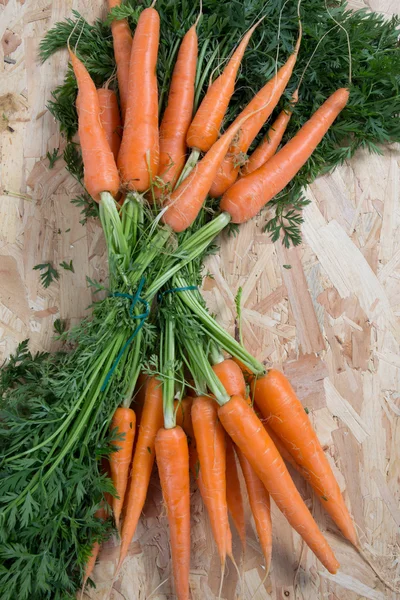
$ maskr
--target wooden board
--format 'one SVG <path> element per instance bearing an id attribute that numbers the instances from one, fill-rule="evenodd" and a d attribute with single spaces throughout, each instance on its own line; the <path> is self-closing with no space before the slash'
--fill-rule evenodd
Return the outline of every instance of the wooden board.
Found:
<path id="1" fill-rule="evenodd" d="M 234 296 L 239 285 L 243 288 L 245 345 L 261 359 L 286 371 L 309 412 L 355 519 L 368 556 L 393 584 L 399 582 L 400 377 L 400 281 L 400 240 L 399 149 L 391 147 L 380 157 L 362 153 L 330 176 L 316 180 L 307 193 L 312 202 L 304 211 L 303 246 L 286 251 L 280 243 L 273 244 L 262 231 L 265 215 L 242 227 L 237 238 L 221 239 L 221 253 L 209 260 L 207 267 L 212 276 L 205 281 L 204 291 L 208 304 L 227 328 L 233 332 Z M 84 316 L 92 298 L 84 278 L 105 279 L 107 272 L 103 238 L 97 222 L 80 225 L 78 210 L 68 202 L 77 188 L 59 160 L 51 171 L 45 154 L 62 143 L 56 124 L 45 107 L 52 89 L 62 80 L 68 58 L 61 52 L 41 67 L 36 59 L 38 44 L 46 30 L 76 8 L 92 19 L 100 13 L 95 0 L 0 0 L 0 115 L 5 115 L 1 127 L 0 270 L 0 360 L 8 356 L 18 342 L 29 336 L 33 351 L 54 348 L 53 325 L 55 318 L 66 319 L 69 325 Z M 329 576 L 274 508 L 274 552 L 270 577 L 263 584 L 263 562 L 252 524 L 248 517 L 248 545 L 243 570 L 243 592 L 231 563 L 222 589 L 222 599 L 326 600 L 393 599 L 397 596 L 382 586 L 366 563 L 345 543 L 303 482 L 295 480 L 343 565 L 339 575 Z M 158 480 L 154 478 L 148 503 L 122 573 L 111 594 L 112 600 L 172 599 L 167 525 Z M 218 560 L 206 515 L 197 491 L 193 491 L 191 588 L 193 600 L 217 598 L 220 578 Z M 107 596 L 118 551 L 115 539 L 105 546 L 95 573 L 97 588 L 89 598 L 100 600 Z M 60 279 L 44 291 L 33 265 L 51 260 L 55 265 L 72 259 L 76 273 L 60 270 Z M 370 0 L 369 7 L 389 14 L 399 10 L 399 0 Z M 354 8 L 366 6 L 365 0 L 353 0 Z M 16 63 L 3 63 L 3 51 Z M 240 563 L 239 546 L 235 538 L 236 557 Z"/>

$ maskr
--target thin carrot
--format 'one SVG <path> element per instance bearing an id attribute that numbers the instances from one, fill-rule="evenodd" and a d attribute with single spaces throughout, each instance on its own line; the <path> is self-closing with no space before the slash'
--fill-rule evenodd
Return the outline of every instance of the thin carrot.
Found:
<path id="1" fill-rule="evenodd" d="M 105 131 L 101 123 L 100 116 L 101 110 L 96 88 L 86 68 L 73 52 L 69 50 L 71 60 L 79 91 L 79 108 L 78 129 L 84 167 L 84 184 L 88 192 L 95 200 L 100 201 L 100 192 L 109 192 L 114 196 L 118 193 L 120 182 L 118 173 L 113 154 L 110 148 Z"/>
<path id="2" fill-rule="evenodd" d="M 145 397 L 135 450 L 133 458 L 131 473 L 131 480 L 125 517 L 122 525 L 120 554 L 117 568 L 118 572 L 127 554 L 129 546 L 133 538 L 145 501 L 150 479 L 155 457 L 154 443 L 157 432 L 162 426 L 163 422 L 162 393 L 161 383 L 154 377 L 150 377 L 146 386 Z"/>
<path id="3" fill-rule="evenodd" d="M 237 395 L 246 396 L 246 383 L 241 369 L 237 363 L 232 359 L 226 359 L 212 366 L 213 370 L 229 395 Z"/>
<path id="4" fill-rule="evenodd" d="M 325 567 L 332 573 L 336 573 L 339 565 L 332 551 L 303 501 L 292 480 L 281 457 L 257 416 L 253 410 L 241 396 L 233 396 L 218 409 L 218 416 L 223 426 L 232 439 L 246 457 L 279 508 L 292 526 L 303 538 Z"/>
<path id="5" fill-rule="evenodd" d="M 127 19 L 121 20 L 113 20 L 111 23 L 111 28 L 113 39 L 114 54 L 117 68 L 117 76 L 122 116 L 123 122 L 125 119 L 126 108 L 128 99 L 129 79 L 129 70 L 132 42 L 132 35 Z M 110 10 L 116 6 L 120 6 L 122 0 L 108 0 L 108 5 Z"/>
<path id="6" fill-rule="evenodd" d="M 253 515 L 258 536 L 265 560 L 266 566 L 266 574 L 268 574 L 270 568 L 272 552 L 272 527 L 270 501 L 270 497 L 262 482 L 240 449 L 236 447 L 236 451 L 241 467 L 246 484 L 251 510 Z"/>
<path id="7" fill-rule="evenodd" d="M 105 131 L 110 148 L 113 153 L 115 161 L 117 159 L 121 141 L 121 119 L 119 110 L 117 97 L 114 91 L 110 89 L 102 88 L 97 90 L 100 106 L 100 117 L 102 125 Z"/>
<path id="8" fill-rule="evenodd" d="M 278 116 L 270 128 L 265 138 L 257 147 L 251 155 L 241 171 L 241 175 L 244 176 L 249 174 L 256 170 L 268 161 L 275 153 L 278 147 L 281 142 L 292 115 L 292 110 L 288 109 L 282 111 Z M 292 95 L 291 102 L 293 106 L 298 100 L 298 89 Z"/>
<path id="9" fill-rule="evenodd" d="M 86 584 L 92 573 L 96 563 L 97 558 L 101 548 L 101 544 L 96 540 L 93 544 L 90 555 L 86 564 L 85 569 L 84 575 L 82 583 L 82 598 Z M 108 518 L 108 514 L 106 509 L 103 504 L 95 513 L 95 517 L 102 520 L 106 520 Z"/>
<path id="10" fill-rule="evenodd" d="M 176 425 L 182 427 L 185 433 L 190 439 L 194 441 L 194 434 L 191 417 L 191 410 L 193 401 L 193 397 L 187 396 L 180 401 L 175 401 L 174 405 L 176 421 Z"/>
<path id="11" fill-rule="evenodd" d="M 182 428 L 178 426 L 170 429 L 161 428 L 156 435 L 155 446 L 157 462 L 164 499 L 167 509 L 170 534 L 172 560 L 176 595 L 179 600 L 189 600 L 190 539 L 190 493 L 189 470 L 189 456 L 187 438 Z"/>
<path id="12" fill-rule="evenodd" d="M 255 400 L 262 414 L 268 421 L 268 426 L 274 431 L 296 462 L 305 472 L 306 477 L 312 486 L 323 506 L 345 536 L 353 545 L 358 546 L 357 536 L 352 518 L 349 513 L 332 470 L 304 408 L 287 379 L 281 372 L 272 369 L 263 377 L 254 381 L 253 387 Z"/>
<path id="13" fill-rule="evenodd" d="M 186 153 L 186 135 L 192 118 L 195 88 L 195 83 L 198 47 L 198 40 L 196 30 L 196 25 L 193 25 L 185 35 L 181 43 L 171 82 L 168 101 L 160 127 L 160 157 L 158 177 L 162 187 L 155 188 L 156 196 L 160 197 L 166 189 L 172 190 L 176 183 L 185 163 Z"/>
<path id="14" fill-rule="evenodd" d="M 273 111 L 288 83 L 293 71 L 294 66 L 296 62 L 301 39 L 300 34 L 295 49 L 293 53 L 275 75 L 255 96 L 235 120 L 232 125 L 233 126 L 239 122 L 244 116 L 254 113 L 238 130 L 238 134 L 232 142 L 227 154 L 221 164 L 210 190 L 210 195 L 215 198 L 221 196 L 235 181 L 239 173 L 241 157 L 245 154 L 258 133 Z"/>
<path id="15" fill-rule="evenodd" d="M 116 526 L 119 528 L 121 513 L 128 482 L 129 471 L 132 460 L 132 453 L 135 436 L 136 417 L 135 413 L 132 409 L 121 406 L 117 408 L 112 419 L 111 426 L 111 431 L 115 431 L 117 435 L 122 435 L 123 439 L 113 440 L 112 445 L 118 449 L 110 454 L 110 460 L 109 458 L 111 476 L 117 495 L 113 497 L 112 505 Z"/>
<path id="16" fill-rule="evenodd" d="M 194 399 L 192 407 L 192 419 L 200 465 L 204 493 L 207 498 L 206 507 L 208 511 L 213 534 L 219 553 L 221 565 L 225 564 L 227 549 L 228 513 L 226 495 L 226 468 L 225 445 L 225 433 L 218 419 L 216 402 L 209 397 L 200 396 Z"/>
<path id="17" fill-rule="evenodd" d="M 246 545 L 246 532 L 244 506 L 235 454 L 234 447 L 232 442 L 228 435 L 226 435 L 225 444 L 226 442 L 226 494 L 228 509 L 240 538 L 242 545 L 243 551 L 245 551 Z"/>
<path id="18" fill-rule="evenodd" d="M 264 165 L 249 175 L 240 179 L 229 189 L 225 193 L 220 204 L 221 209 L 231 214 L 233 223 L 243 223 L 255 216 L 265 204 L 284 188 L 292 179 L 309 158 L 341 111 L 346 106 L 349 96 L 349 89 L 341 88 L 332 94 L 288 143 Z"/>
<path id="19" fill-rule="evenodd" d="M 143 192 L 149 188 L 151 179 L 157 175 L 159 160 L 158 102 L 156 67 L 159 39 L 160 19 L 156 10 L 152 8 L 146 8 L 141 13 L 138 21 L 133 40 L 130 60 L 128 96 L 122 141 L 118 159 L 118 165 L 123 183 L 128 189 Z"/>
<path id="20" fill-rule="evenodd" d="M 187 133 L 186 139 L 188 147 L 196 149 L 206 153 L 216 141 L 219 135 L 220 128 L 234 90 L 237 73 L 247 46 L 253 33 L 259 22 L 258 22 L 247 32 L 232 55 L 223 72 L 210 86 L 198 109 Z"/>

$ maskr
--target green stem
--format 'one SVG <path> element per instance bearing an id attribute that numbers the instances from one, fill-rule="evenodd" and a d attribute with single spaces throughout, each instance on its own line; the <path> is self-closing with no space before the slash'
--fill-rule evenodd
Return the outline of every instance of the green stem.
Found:
<path id="1" fill-rule="evenodd" d="M 133 287 L 137 285 L 147 268 L 156 257 L 157 257 L 171 235 L 171 232 L 169 228 L 161 228 L 151 239 L 140 252 L 134 262 L 131 271 L 128 275 L 129 279 L 129 284 Z"/>
<path id="2" fill-rule="evenodd" d="M 165 323 L 164 332 L 164 343 L 162 349 L 163 357 L 162 355 L 163 364 L 162 368 L 163 380 L 163 401 L 164 427 L 167 429 L 173 429 L 176 425 L 176 421 L 174 407 L 175 383 L 175 321 L 173 316 L 168 312 Z"/>
<path id="3" fill-rule="evenodd" d="M 200 150 L 196 148 L 193 148 L 187 160 L 179 178 L 176 184 L 175 189 L 177 189 L 181 184 L 188 176 L 193 169 L 196 165 L 200 156 Z"/>
<path id="4" fill-rule="evenodd" d="M 230 398 L 221 382 L 213 370 L 201 343 L 193 340 L 188 336 L 183 338 L 181 343 L 185 345 L 191 364 L 196 365 L 203 377 L 212 394 L 214 395 L 216 400 L 221 406 L 229 401 Z"/>
<path id="5" fill-rule="evenodd" d="M 210 359 L 212 364 L 214 365 L 222 363 L 225 359 L 220 349 L 216 343 L 215 342 L 211 342 L 210 347 Z"/>
<path id="6" fill-rule="evenodd" d="M 230 354 L 238 359 L 256 375 L 261 375 L 265 373 L 264 366 L 257 360 L 218 324 L 203 306 L 198 299 L 199 293 L 191 290 L 177 292 L 178 296 L 184 304 L 189 307 L 194 314 L 199 318 L 210 337 Z M 188 285 L 185 278 L 178 275 L 174 277 L 174 287 L 187 287 Z"/>

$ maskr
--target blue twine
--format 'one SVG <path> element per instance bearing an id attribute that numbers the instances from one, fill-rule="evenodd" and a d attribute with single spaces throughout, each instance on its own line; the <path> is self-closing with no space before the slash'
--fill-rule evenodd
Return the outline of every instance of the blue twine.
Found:
<path id="1" fill-rule="evenodd" d="M 131 344 L 142 328 L 150 312 L 150 307 L 148 302 L 139 296 L 143 288 L 145 281 L 144 277 L 142 277 L 137 290 L 134 296 L 125 293 L 116 292 L 110 295 L 114 297 L 125 298 L 131 300 L 131 305 L 129 310 L 129 314 L 132 319 L 140 320 L 139 324 L 123 346 L 113 363 L 113 364 L 106 377 L 101 388 L 101 392 L 105 390 L 113 374 L 127 347 Z M 138 301 L 145 306 L 145 312 L 138 315 L 132 314 Z"/>
<path id="2" fill-rule="evenodd" d="M 159 301 L 162 301 L 163 297 L 168 294 L 186 291 L 198 290 L 198 286 L 192 285 L 189 286 L 179 287 L 172 288 L 158 294 L 158 297 Z"/>

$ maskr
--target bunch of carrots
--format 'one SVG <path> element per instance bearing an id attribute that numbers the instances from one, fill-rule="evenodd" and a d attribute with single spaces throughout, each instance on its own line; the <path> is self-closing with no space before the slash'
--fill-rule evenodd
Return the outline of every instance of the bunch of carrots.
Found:
<path id="1" fill-rule="evenodd" d="M 275 369 L 267 370 L 211 318 L 192 282 L 191 265 L 185 264 L 164 279 L 155 318 L 159 329 L 160 349 L 159 368 L 141 375 L 136 386 L 134 410 L 129 396 L 116 410 L 110 426 L 114 436 L 108 467 L 116 494 L 108 499 L 121 542 L 115 578 L 119 573 L 136 530 L 146 498 L 153 466 L 157 463 L 169 524 L 175 590 L 178 600 L 189 599 L 190 539 L 190 473 L 196 480 L 210 520 L 223 574 L 227 556 L 233 560 L 229 513 L 245 550 L 246 543 L 244 505 L 240 480 L 243 476 L 268 574 L 272 548 L 271 498 L 328 571 L 335 574 L 340 565 L 294 484 L 286 465 L 295 469 L 306 479 L 345 538 L 361 552 L 356 530 L 333 473 L 304 408 L 284 375 Z M 180 244 L 189 243 L 209 198 L 220 198 L 217 233 L 230 222 L 242 224 L 253 217 L 292 180 L 311 155 L 349 99 L 349 88 L 337 89 L 283 147 L 281 143 L 295 105 L 301 96 L 301 81 L 292 96 L 292 104 L 275 119 L 263 141 L 245 161 L 248 150 L 278 104 L 289 83 L 301 46 L 302 35 L 299 3 L 299 34 L 292 53 L 230 125 L 221 133 L 241 62 L 258 22 L 252 26 L 234 50 L 221 74 L 211 83 L 199 107 L 193 116 L 198 45 L 196 29 L 202 13 L 182 38 L 170 84 L 168 104 L 159 125 L 156 68 L 161 25 L 156 4 L 142 10 L 133 34 L 126 20 L 114 20 L 111 25 L 117 69 L 118 95 L 111 88 L 97 89 L 82 61 L 76 56 L 80 48 L 68 50 L 78 86 L 77 105 L 86 190 L 101 206 L 111 194 L 118 210 L 133 198 L 140 205 L 153 207 L 154 229 L 161 228 Z M 94 542 L 83 580 L 83 588 L 90 577 L 100 546 Z M 199 335 L 186 336 L 187 322 L 196 323 Z M 108 0 L 109 9 L 119 5 L 120 0 Z M 176 361 L 185 366 L 177 373 Z M 97 517 L 105 518 L 102 506 Z"/>

